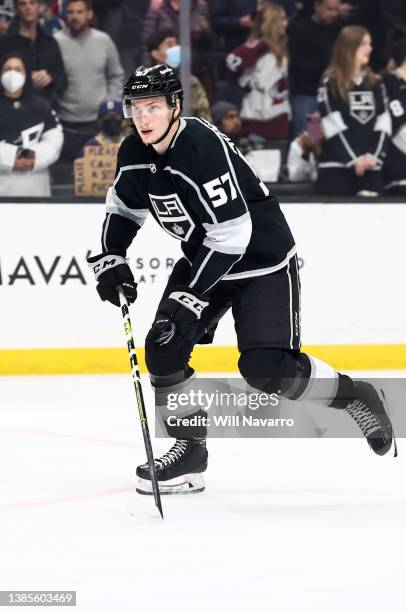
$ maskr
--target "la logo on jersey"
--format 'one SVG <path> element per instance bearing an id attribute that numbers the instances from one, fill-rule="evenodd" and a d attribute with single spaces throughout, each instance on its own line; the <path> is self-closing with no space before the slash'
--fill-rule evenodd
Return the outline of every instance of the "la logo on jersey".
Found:
<path id="1" fill-rule="evenodd" d="M 158 195 L 148 194 L 158 220 L 163 229 L 168 233 L 178 239 L 186 241 L 190 236 L 195 228 L 195 224 L 176 193 L 162 196 Z"/>
<path id="2" fill-rule="evenodd" d="M 372 91 L 358 92 L 349 92 L 349 96 L 350 114 L 358 121 L 362 124 L 368 123 L 375 115 L 375 103 L 374 96 Z"/>

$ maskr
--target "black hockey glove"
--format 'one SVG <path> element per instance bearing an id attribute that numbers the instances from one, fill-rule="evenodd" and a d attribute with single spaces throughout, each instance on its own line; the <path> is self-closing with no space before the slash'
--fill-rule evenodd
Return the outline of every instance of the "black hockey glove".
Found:
<path id="1" fill-rule="evenodd" d="M 124 257 L 123 256 L 108 252 L 87 258 L 88 264 L 94 273 L 97 283 L 97 290 L 100 296 L 103 301 L 108 301 L 119 307 L 119 299 L 117 289 L 118 285 L 122 286 L 125 295 L 129 303 L 133 303 L 137 296 L 137 283 L 134 282 L 133 274 Z"/>
<path id="2" fill-rule="evenodd" d="M 204 297 L 189 287 L 174 287 L 171 293 L 160 305 L 154 322 L 152 326 L 152 331 L 156 333 L 155 341 L 158 345 L 170 351 L 175 350 L 179 347 L 186 341 L 191 341 L 199 328 L 201 315 L 204 309 L 209 303 Z"/>

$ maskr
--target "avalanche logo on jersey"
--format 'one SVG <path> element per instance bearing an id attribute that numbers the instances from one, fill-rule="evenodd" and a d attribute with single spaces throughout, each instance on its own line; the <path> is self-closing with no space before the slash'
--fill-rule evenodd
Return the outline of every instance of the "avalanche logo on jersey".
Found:
<path id="1" fill-rule="evenodd" d="M 160 224 L 164 230 L 172 236 L 178 239 L 187 241 L 195 228 L 195 224 L 176 193 L 163 196 L 159 195 L 148 194 L 152 205 Z"/>
<path id="2" fill-rule="evenodd" d="M 373 91 L 355 92 L 349 92 L 350 115 L 362 124 L 368 123 L 375 115 L 375 101 Z"/>

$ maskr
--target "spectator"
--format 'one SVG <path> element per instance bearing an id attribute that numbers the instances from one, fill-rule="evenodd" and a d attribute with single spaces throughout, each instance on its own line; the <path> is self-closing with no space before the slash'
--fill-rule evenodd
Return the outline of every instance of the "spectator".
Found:
<path id="1" fill-rule="evenodd" d="M 296 4 L 298 4 L 298 8 L 297 13 L 299 17 L 304 18 L 312 16 L 314 9 L 314 4 L 315 0 L 302 0 Z M 340 4 L 339 9 L 340 18 L 345 19 L 352 13 L 353 7 L 350 0 L 341 0 Z"/>
<path id="2" fill-rule="evenodd" d="M 29 72 L 21 55 L 11 52 L 2 60 L 0 68 L 1 79 L 0 96 L 0 196 L 12 196 L 46 197 L 51 195 L 48 167 L 58 159 L 63 144 L 63 134 L 57 118 L 46 100 L 38 94 L 32 86 Z"/>
<path id="3" fill-rule="evenodd" d="M 397 30 L 401 29 L 405 35 L 406 33 L 406 4 L 404 0 L 380 0 L 381 7 L 385 21 L 385 25 L 389 33 L 389 40 L 393 40 L 393 33 Z"/>
<path id="4" fill-rule="evenodd" d="M 123 116 L 122 105 L 122 101 L 103 101 L 98 110 L 98 118 L 97 123 L 99 130 L 98 134 L 87 141 L 84 146 L 97 146 L 108 145 L 113 143 L 120 144 L 126 135 L 128 135 L 128 125 Z"/>
<path id="5" fill-rule="evenodd" d="M 211 24 L 216 33 L 222 37 L 224 42 L 224 49 L 227 53 L 239 46 L 243 43 L 254 26 L 254 20 L 257 7 L 257 0 L 212 0 L 211 4 L 210 19 Z"/>
<path id="6" fill-rule="evenodd" d="M 243 127 L 238 108 L 234 104 L 221 100 L 212 105 L 212 112 L 214 121 L 217 128 L 227 137 L 231 147 L 236 146 L 247 162 L 261 180 L 265 182 L 275 182 L 278 178 L 280 174 L 282 157 L 280 149 L 268 149 L 264 147 L 266 141 L 260 137 L 254 134 L 244 134 Z"/>
<path id="7" fill-rule="evenodd" d="M 248 134 L 244 133 L 239 108 L 233 104 L 224 100 L 220 100 L 211 106 L 211 112 L 213 119 L 214 125 L 233 142 L 243 155 L 246 155 L 252 151 L 256 151 L 264 148 L 264 140 L 254 134 Z"/>
<path id="8" fill-rule="evenodd" d="M 44 29 L 50 36 L 54 36 L 58 32 L 64 29 L 64 25 L 62 20 L 58 16 L 54 14 L 53 9 L 53 0 L 42 0 L 42 4 L 40 6 L 40 24 Z"/>
<path id="9" fill-rule="evenodd" d="M 227 101 L 221 100 L 215 103 L 211 108 L 211 112 L 214 123 L 218 129 L 236 143 L 234 139 L 239 137 L 242 132 L 242 122 L 239 110 L 237 106 Z"/>
<path id="10" fill-rule="evenodd" d="M 389 100 L 389 107 L 393 126 L 391 142 L 389 146 L 387 158 L 385 161 L 384 169 L 385 189 L 392 195 L 406 196 L 406 35 L 394 44 L 393 53 L 393 57 L 396 67 L 395 71 L 384 75 L 384 82 L 386 86 Z"/>
<path id="11" fill-rule="evenodd" d="M 116 45 L 118 44 L 120 31 L 123 21 L 123 0 L 93 0 L 95 20 L 95 26 L 108 34 Z"/>
<path id="12" fill-rule="evenodd" d="M 382 70 L 386 65 L 387 61 L 386 52 L 386 27 L 382 0 L 350 0 L 344 4 L 348 10 L 343 12 L 343 8 L 340 9 L 341 17 L 345 25 L 358 25 L 363 27 L 369 31 L 373 42 L 373 50 L 370 61 L 370 65 L 373 70 L 378 71 Z"/>
<path id="13" fill-rule="evenodd" d="M 148 64 L 149 59 L 147 49 L 147 43 L 153 34 L 163 30 L 173 30 L 178 35 L 179 30 L 180 0 L 163 0 L 161 7 L 150 7 L 145 17 L 142 38 L 144 52 L 143 63 Z M 192 40 L 194 45 L 202 37 L 206 36 L 209 29 L 208 13 L 208 9 L 206 0 L 191 0 L 191 22 Z"/>
<path id="14" fill-rule="evenodd" d="M 66 76 L 60 50 L 54 38 L 46 33 L 39 23 L 40 13 L 40 0 L 16 0 L 16 9 L 17 15 L 11 22 L 6 35 L 0 40 L 0 57 L 11 51 L 19 52 L 23 57 L 25 66 L 29 70 L 32 82 L 37 92 L 52 103 L 55 97 L 63 92 L 66 86 Z"/>
<path id="15" fill-rule="evenodd" d="M 178 43 L 177 36 L 173 30 L 159 31 L 150 38 L 148 42 L 148 51 L 150 55 L 150 61 L 153 65 L 166 63 L 176 70 L 179 68 L 181 59 L 181 48 Z M 210 121 L 212 120 L 207 95 L 200 81 L 195 75 L 190 74 L 191 94 L 191 107 L 190 112 L 192 116 L 197 116 Z"/>
<path id="16" fill-rule="evenodd" d="M 309 115 L 306 130 L 290 143 L 287 161 L 288 180 L 292 182 L 307 181 L 316 181 L 317 177 L 317 161 L 320 156 L 323 136 L 321 129 L 320 122 L 321 118 L 319 113 L 316 112 Z"/>
<path id="17" fill-rule="evenodd" d="M 130 74 L 136 67 L 142 63 L 142 44 L 141 39 L 143 28 L 145 14 L 149 5 L 149 0 L 124 0 L 123 11 L 124 9 L 124 16 L 119 38 L 118 48 L 125 75 L 125 80 L 127 80 Z"/>
<path id="18" fill-rule="evenodd" d="M 0 0 L 0 37 L 4 35 L 7 31 L 11 20 L 15 15 L 14 6 L 14 0 Z"/>
<path id="19" fill-rule="evenodd" d="M 214 124 L 223 133 L 235 144 L 244 156 L 253 150 L 259 149 L 263 147 L 263 140 L 253 135 L 245 135 L 242 128 L 242 122 L 239 110 L 237 106 L 227 101 L 221 100 L 215 103 L 211 108 L 211 112 Z"/>
<path id="20" fill-rule="evenodd" d="M 297 14 L 299 2 L 296 0 L 275 0 L 274 4 L 275 3 L 283 7 L 289 19 L 293 18 Z M 265 3 L 270 2 L 270 0 L 257 0 L 257 10 L 260 10 Z"/>
<path id="21" fill-rule="evenodd" d="M 60 47 L 67 72 L 68 84 L 66 91 L 58 100 L 59 115 L 61 119 L 65 135 L 65 142 L 62 154 L 64 161 L 70 161 L 76 158 L 78 153 L 88 139 L 94 135 L 97 129 L 97 114 L 100 103 L 105 99 L 120 99 L 122 92 L 123 72 L 119 59 L 117 50 L 111 38 L 105 33 L 89 27 L 93 16 L 91 0 L 68 0 L 66 22 L 68 30 L 60 32 L 55 37 Z"/>
<path id="22" fill-rule="evenodd" d="M 304 128 L 307 116 L 317 110 L 317 92 L 321 77 L 329 62 L 332 48 L 340 28 L 338 20 L 340 0 L 315 0 L 314 5 L 314 11 L 311 17 L 294 19 L 290 25 L 289 30 L 289 77 L 292 108 L 292 133 L 295 138 Z"/>
<path id="23" fill-rule="evenodd" d="M 372 50 L 371 37 L 367 30 L 359 26 L 347 26 L 339 34 L 333 50 L 332 58 L 319 92 L 319 106 L 322 117 L 322 126 L 324 138 L 319 167 L 318 189 L 323 195 L 346 196 L 357 195 L 364 196 L 378 196 L 383 190 L 382 166 L 385 157 L 391 130 L 390 116 L 388 112 L 385 89 L 380 77 L 372 71 L 368 64 Z"/>
<path id="24" fill-rule="evenodd" d="M 66 14 L 66 8 L 68 0 L 52 0 L 52 5 L 54 14 L 61 17 L 65 18 Z"/>
<path id="25" fill-rule="evenodd" d="M 230 69 L 239 76 L 238 83 L 247 92 L 242 99 L 241 117 L 243 117 L 245 130 L 259 135 L 268 140 L 277 139 L 287 139 L 289 134 L 289 127 L 290 107 L 288 97 L 287 72 L 287 20 L 285 10 L 280 6 L 268 2 L 257 14 L 251 34 L 246 43 L 227 56 L 227 64 Z"/>

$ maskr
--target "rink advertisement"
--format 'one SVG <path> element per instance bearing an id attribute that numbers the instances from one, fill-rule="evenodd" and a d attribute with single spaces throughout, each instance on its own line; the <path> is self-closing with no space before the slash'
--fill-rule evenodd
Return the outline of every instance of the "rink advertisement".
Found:
<path id="1" fill-rule="evenodd" d="M 360 204 L 287 204 L 282 207 L 297 242 L 302 288 L 301 296 L 303 344 L 326 348 L 333 361 L 336 354 L 348 355 L 348 347 L 357 347 L 366 358 L 371 352 L 371 346 L 380 347 L 381 357 L 387 355 L 387 359 L 379 362 L 379 367 L 401 367 L 405 359 L 406 331 L 404 316 L 406 305 L 406 286 L 404 282 L 403 241 L 406 224 L 406 204 L 376 204 L 367 202 Z M 101 303 L 95 290 L 95 282 L 86 262 L 86 255 L 100 253 L 100 236 L 104 213 L 104 205 L 86 204 L 1 204 L 0 209 L 0 283 L 3 320 L 0 349 L 70 349 L 74 351 L 98 349 L 119 350 L 123 344 L 119 310 L 107 303 Z M 163 289 L 174 264 L 181 254 L 180 242 L 167 235 L 150 217 L 127 252 L 139 289 L 139 297 L 132 310 L 137 345 L 142 347 Z M 203 349 L 212 352 L 226 346 L 236 367 L 236 343 L 232 318 L 229 312 L 220 323 L 213 346 Z"/>

